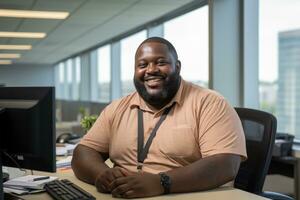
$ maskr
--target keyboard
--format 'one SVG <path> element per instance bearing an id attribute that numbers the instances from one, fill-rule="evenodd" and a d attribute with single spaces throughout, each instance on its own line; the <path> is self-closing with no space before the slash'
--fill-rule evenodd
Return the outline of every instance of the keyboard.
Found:
<path id="1" fill-rule="evenodd" d="M 45 189 L 50 196 L 56 200 L 96 200 L 96 198 L 81 188 L 70 181 L 66 179 L 61 179 L 63 180 L 55 180 L 50 182 L 45 185 Z"/>

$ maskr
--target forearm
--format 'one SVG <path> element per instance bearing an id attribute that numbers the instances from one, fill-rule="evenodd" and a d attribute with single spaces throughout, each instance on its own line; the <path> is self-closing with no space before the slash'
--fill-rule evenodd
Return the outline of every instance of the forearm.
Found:
<path id="1" fill-rule="evenodd" d="M 104 154 L 101 154 L 94 150 L 88 147 L 82 145 L 78 145 L 75 149 L 73 153 L 72 166 L 73 171 L 77 178 L 88 183 L 93 184 L 95 183 L 95 180 L 97 176 L 98 175 L 109 167 L 105 164 L 105 160 L 107 159 L 108 155 Z"/>
<path id="2" fill-rule="evenodd" d="M 240 156 L 236 155 L 228 154 L 219 154 L 221 155 L 216 155 L 199 160 L 194 163 L 184 167 L 169 171 L 166 174 L 170 176 L 172 181 L 171 191 L 172 193 L 187 192 L 199 191 L 204 190 L 215 188 L 228 182 L 234 179 L 238 171 L 240 162 Z"/>

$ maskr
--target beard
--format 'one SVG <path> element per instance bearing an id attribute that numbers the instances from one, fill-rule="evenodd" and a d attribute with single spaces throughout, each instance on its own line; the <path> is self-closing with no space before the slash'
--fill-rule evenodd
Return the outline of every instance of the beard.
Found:
<path id="1" fill-rule="evenodd" d="M 149 94 L 144 84 L 144 82 L 139 80 L 135 77 L 134 78 L 134 84 L 136 89 L 139 94 L 143 99 L 146 102 L 152 106 L 158 109 L 162 108 L 164 106 L 170 102 L 173 97 L 174 97 L 178 90 L 180 85 L 180 75 L 175 72 L 170 75 L 169 74 L 168 80 L 166 79 L 160 92 L 159 92 L 155 94 Z"/>

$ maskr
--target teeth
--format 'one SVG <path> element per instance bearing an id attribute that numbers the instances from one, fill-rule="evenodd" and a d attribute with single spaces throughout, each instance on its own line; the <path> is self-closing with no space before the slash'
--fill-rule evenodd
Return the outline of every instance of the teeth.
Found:
<path id="1" fill-rule="evenodd" d="M 162 79 L 149 79 L 151 80 L 146 80 L 149 81 L 160 81 Z"/>
<path id="2" fill-rule="evenodd" d="M 152 80 L 161 80 L 163 78 L 161 77 L 150 77 L 152 78 L 148 78 L 144 79 L 147 81 Z"/>

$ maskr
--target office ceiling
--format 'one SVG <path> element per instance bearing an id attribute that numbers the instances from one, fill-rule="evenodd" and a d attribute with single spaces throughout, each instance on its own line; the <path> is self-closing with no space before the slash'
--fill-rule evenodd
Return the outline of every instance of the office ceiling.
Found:
<path id="1" fill-rule="evenodd" d="M 68 18 L 64 20 L 34 19 L 26 19 L 8 18 L 0 17 L 0 31 L 40 32 L 47 32 L 47 37 L 40 39 L 26 39 L 0 38 L 0 44 L 32 44 L 32 50 L 26 51 L 9 51 L 9 52 L 21 52 L 21 58 L 12 61 L 17 64 L 35 64 L 46 65 L 53 64 L 65 58 L 92 47 L 139 26 L 162 16 L 180 7 L 193 1 L 194 0 L 0 0 L 0 9 L 42 10 L 49 11 L 67 11 L 71 13 Z M 0 50 L 0 53 L 8 53 L 9 50 Z"/>

